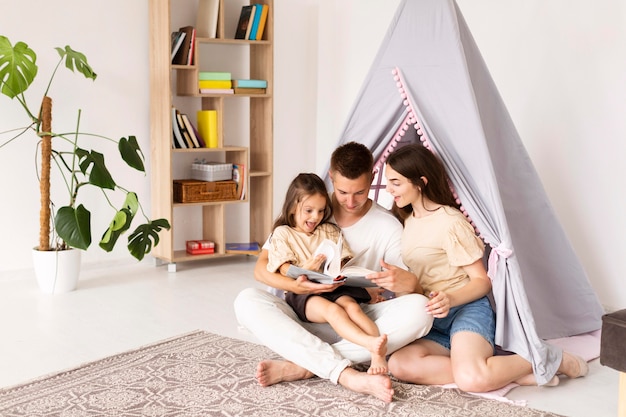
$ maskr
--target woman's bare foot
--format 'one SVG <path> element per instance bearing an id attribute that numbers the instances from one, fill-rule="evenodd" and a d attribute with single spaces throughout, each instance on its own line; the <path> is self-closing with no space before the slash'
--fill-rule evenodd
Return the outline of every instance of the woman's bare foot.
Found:
<path id="1" fill-rule="evenodd" d="M 383 401 L 388 403 L 392 401 L 394 392 L 389 376 L 385 375 L 370 375 L 366 373 L 360 372 L 352 368 L 345 368 L 339 376 L 338 383 L 349 390 L 359 393 L 371 395 Z"/>
<path id="2" fill-rule="evenodd" d="M 367 373 L 373 375 L 379 375 L 388 373 L 388 364 L 386 359 L 387 345 L 387 335 L 383 334 L 375 339 L 375 343 L 370 346 L 370 350 L 372 354 L 371 363 Z"/>
<path id="3" fill-rule="evenodd" d="M 524 386 L 536 386 L 538 385 L 535 377 L 532 373 L 514 381 L 518 384 Z M 551 387 L 558 386 L 560 382 L 559 376 L 555 375 L 547 383 L 542 386 Z"/>
<path id="4" fill-rule="evenodd" d="M 292 362 L 275 360 L 265 360 L 258 363 L 255 377 L 261 386 L 266 387 L 277 383 L 312 378 L 314 374 Z"/>
<path id="5" fill-rule="evenodd" d="M 563 374 L 571 378 L 575 378 L 582 377 L 586 376 L 589 370 L 588 363 L 582 358 L 578 356 L 565 351 L 564 351 L 562 356 L 562 360 L 558 370 L 558 372 Z"/>

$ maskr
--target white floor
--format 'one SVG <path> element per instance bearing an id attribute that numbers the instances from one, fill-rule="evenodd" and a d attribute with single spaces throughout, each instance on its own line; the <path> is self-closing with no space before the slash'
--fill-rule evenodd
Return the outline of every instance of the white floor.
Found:
<path id="1" fill-rule="evenodd" d="M 177 273 L 170 273 L 166 265 L 157 267 L 148 261 L 138 264 L 127 263 L 106 267 L 85 267 L 77 291 L 55 296 L 40 294 L 31 271 L 3 273 L 0 277 L 0 388 L 24 382 L 33 378 L 73 367 L 80 364 L 198 329 L 205 330 L 227 336 L 254 341 L 252 336 L 238 329 L 232 307 L 233 299 L 241 288 L 258 285 L 251 276 L 255 258 L 242 256 L 227 259 L 179 264 Z M 588 377 L 571 380 L 563 379 L 560 386 L 554 388 L 520 387 L 514 389 L 507 395 L 510 399 L 527 401 L 528 406 L 572 417 L 608 417 L 617 415 L 618 372 L 599 364 L 599 360 L 594 360 Z"/>

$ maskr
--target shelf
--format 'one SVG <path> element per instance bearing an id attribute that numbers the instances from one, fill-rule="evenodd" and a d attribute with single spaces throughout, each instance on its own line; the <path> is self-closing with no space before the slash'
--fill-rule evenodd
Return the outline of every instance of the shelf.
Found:
<path id="1" fill-rule="evenodd" d="M 152 216 L 168 218 L 173 228 L 160 235 L 161 241 L 151 254 L 161 260 L 172 263 L 241 255 L 224 253 L 225 243 L 231 241 L 265 241 L 271 230 L 272 223 L 273 185 L 273 0 L 254 1 L 270 5 L 263 39 L 254 41 L 228 38 L 225 34 L 237 25 L 242 5 L 250 3 L 220 0 L 217 38 L 196 37 L 194 65 L 171 65 L 170 33 L 184 26 L 195 26 L 197 2 L 182 2 L 174 0 L 149 0 L 150 26 L 150 85 Z M 188 163 L 196 158 L 246 165 L 246 199 L 187 203 L 173 203 L 173 179 L 184 179 Z M 187 114 L 192 122 L 196 124 L 196 110 L 216 110 L 218 114 L 218 148 L 173 149 L 171 111 L 172 106 Z M 268 81 L 268 87 L 265 94 L 199 94 L 198 83 L 199 71 L 227 71 L 232 73 L 234 79 L 264 79 Z M 185 249 L 186 240 L 210 240 L 216 243 L 216 254 L 190 255 Z"/>

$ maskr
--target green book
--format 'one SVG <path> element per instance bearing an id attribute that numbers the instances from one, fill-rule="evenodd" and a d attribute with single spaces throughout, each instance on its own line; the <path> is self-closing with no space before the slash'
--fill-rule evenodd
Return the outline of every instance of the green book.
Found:
<path id="1" fill-rule="evenodd" d="M 214 72 L 202 71 L 200 72 L 199 73 L 199 80 L 231 80 L 232 74 L 229 72 Z"/>

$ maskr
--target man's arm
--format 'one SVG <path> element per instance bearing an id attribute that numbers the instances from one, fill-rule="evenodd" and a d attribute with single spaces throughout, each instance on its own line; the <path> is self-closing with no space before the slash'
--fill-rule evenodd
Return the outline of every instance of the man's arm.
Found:
<path id="1" fill-rule="evenodd" d="M 268 272 L 267 267 L 269 258 L 267 249 L 263 249 L 258 257 L 254 270 L 254 276 L 256 280 L 264 284 L 277 289 L 292 292 L 298 294 L 317 294 L 327 292 L 331 292 L 342 284 L 320 284 L 310 281 L 304 275 L 297 279 L 293 279 L 276 272 Z"/>

